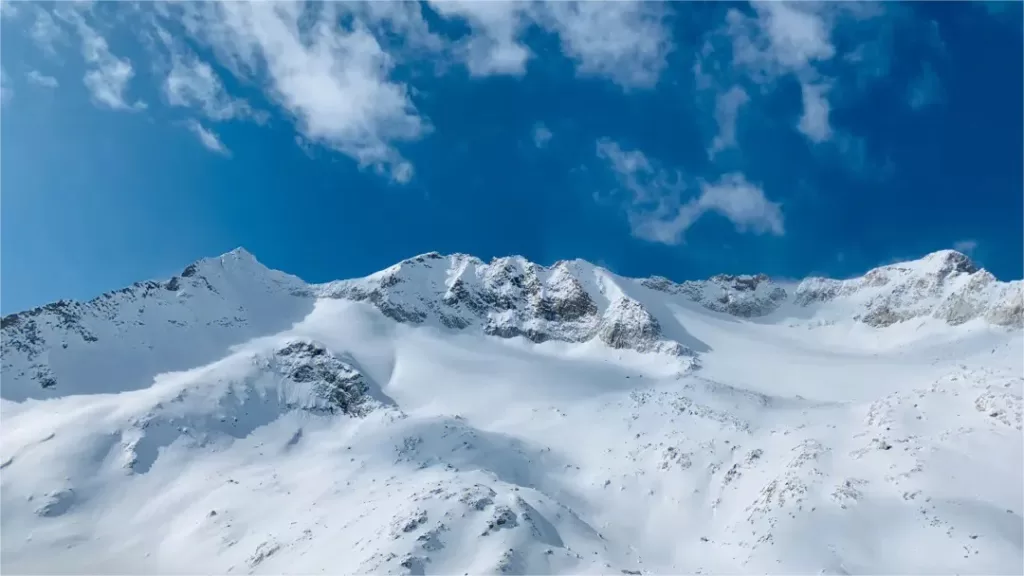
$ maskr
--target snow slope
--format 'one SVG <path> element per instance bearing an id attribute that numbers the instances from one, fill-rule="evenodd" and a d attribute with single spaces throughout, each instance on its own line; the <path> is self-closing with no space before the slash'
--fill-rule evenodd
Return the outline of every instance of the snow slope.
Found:
<path id="1" fill-rule="evenodd" d="M 764 276 L 718 276 L 703 282 L 623 278 L 581 260 L 542 267 L 515 256 L 486 263 L 470 256 L 426 254 L 363 278 L 314 286 L 264 267 L 242 249 L 193 264 L 169 281 L 141 283 L 86 303 L 63 302 L 3 318 L 0 394 L 0 571 L 7 573 L 907 573 L 1019 574 L 1024 563 L 1022 282 L 1001 283 L 957 252 L 943 251 L 846 280 L 811 279 L 785 287 Z"/>

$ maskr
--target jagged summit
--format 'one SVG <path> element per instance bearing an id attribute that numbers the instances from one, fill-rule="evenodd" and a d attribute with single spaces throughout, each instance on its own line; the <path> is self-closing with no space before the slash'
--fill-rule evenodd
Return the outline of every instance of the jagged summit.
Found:
<path id="1" fill-rule="evenodd" d="M 803 280 L 794 291 L 793 302 L 799 306 L 821 308 L 832 321 L 837 320 L 836 313 L 844 308 L 833 305 L 845 303 L 853 319 L 877 327 L 884 327 L 914 319 L 933 317 L 954 326 L 980 318 L 994 325 L 1021 327 L 1023 321 L 1022 281 L 1000 282 L 989 272 L 979 267 L 965 255 L 953 250 L 942 250 L 912 261 L 891 264 L 872 269 L 863 276 L 846 280 L 811 278 Z"/>
<path id="2" fill-rule="evenodd" d="M 966 255 L 957 251 L 948 249 L 942 250 L 929 254 L 917 261 L 923 271 L 945 276 L 952 272 L 972 274 L 980 270 L 980 267 L 975 263 Z"/>
<path id="3" fill-rule="evenodd" d="M 248 277 L 255 282 L 294 293 L 336 297 L 343 293 L 361 294 L 360 285 L 364 288 L 381 279 L 386 283 L 416 283 L 417 270 L 438 270 L 444 261 L 446 275 L 455 270 L 460 277 L 477 268 L 484 270 L 485 283 L 493 284 L 515 269 L 520 274 L 566 275 L 573 277 L 595 274 L 618 283 L 637 283 L 649 289 L 685 296 L 712 310 L 744 317 L 763 316 L 775 311 L 787 298 L 802 306 L 838 299 L 868 288 L 910 282 L 920 287 L 931 286 L 925 293 L 935 296 L 935 286 L 944 286 L 952 279 L 968 275 L 973 279 L 967 287 L 973 290 L 996 283 L 999 292 L 1007 292 L 1011 299 L 1021 282 L 1000 282 L 962 253 L 954 250 L 940 250 L 919 259 L 880 266 L 858 277 L 845 280 L 813 277 L 804 279 L 791 294 L 765 274 L 743 275 L 718 274 L 704 281 L 686 281 L 677 283 L 660 276 L 638 279 L 620 277 L 605 269 L 580 259 L 559 261 L 547 267 L 533 263 L 521 256 L 495 257 L 488 263 L 472 255 L 460 253 L 445 255 L 433 251 L 408 258 L 365 278 L 330 282 L 319 285 L 307 285 L 298 278 L 266 267 L 249 251 L 240 246 L 219 256 L 203 258 L 186 266 L 180 274 L 165 281 L 152 280 L 137 282 L 131 286 L 103 294 L 87 302 L 64 300 L 3 317 L 4 326 L 14 325 L 21 319 L 49 311 L 72 310 L 99 305 L 119 295 L 145 298 L 164 290 L 176 293 L 197 286 L 216 292 L 226 278 Z M 441 294 L 452 298 L 447 278 Z M 467 281 L 464 277 L 456 290 Z"/>

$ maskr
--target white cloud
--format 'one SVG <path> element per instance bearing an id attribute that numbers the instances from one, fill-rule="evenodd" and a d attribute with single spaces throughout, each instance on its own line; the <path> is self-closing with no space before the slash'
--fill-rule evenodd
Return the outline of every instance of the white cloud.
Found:
<path id="1" fill-rule="evenodd" d="M 799 131 L 811 141 L 817 144 L 830 140 L 833 133 L 829 118 L 831 107 L 827 97 L 829 86 L 824 84 L 817 84 L 803 83 L 801 87 L 803 111 L 797 126 Z"/>
<path id="2" fill-rule="evenodd" d="M 357 20 L 343 27 L 339 11 L 345 7 L 330 3 L 309 6 L 295 3 L 218 3 L 213 5 L 187 6 L 185 25 L 211 47 L 226 66 L 244 77 L 254 76 L 257 70 L 265 72 L 267 92 L 296 122 L 299 131 L 306 139 L 335 149 L 355 159 L 361 166 L 373 168 L 399 182 L 409 181 L 413 169 L 392 143 L 417 140 L 430 131 L 430 124 L 418 114 L 405 84 L 389 77 L 394 63 L 369 30 Z"/>
<path id="3" fill-rule="evenodd" d="M 663 203 L 679 193 L 676 188 L 682 180 L 682 175 L 678 173 L 674 175 L 674 182 L 670 180 L 673 175 L 653 164 L 641 150 L 625 150 L 617 143 L 609 139 L 602 139 L 597 142 L 597 156 L 605 161 L 613 171 L 619 181 L 632 195 L 631 202 L 632 206 L 645 210 L 665 211 Z"/>
<path id="4" fill-rule="evenodd" d="M 0 68 L 0 104 L 6 104 L 14 97 L 14 92 L 10 84 L 10 79 L 6 72 L 3 68 Z"/>
<path id="5" fill-rule="evenodd" d="M 737 122 L 740 109 L 748 103 L 750 99 L 746 91 L 738 85 L 734 85 L 728 91 L 720 93 L 716 96 L 715 117 L 718 127 L 718 133 L 712 142 L 708 155 L 713 158 L 720 152 L 735 147 L 737 143 L 736 138 Z"/>
<path id="6" fill-rule="evenodd" d="M 785 76 L 796 76 L 802 87 L 803 111 L 797 127 L 815 144 L 829 140 L 832 131 L 829 121 L 828 83 L 822 80 L 815 65 L 831 60 L 837 52 L 831 41 L 831 26 L 819 5 L 809 3 L 760 2 L 754 4 L 754 15 L 748 15 L 735 8 L 727 13 L 725 26 L 715 34 L 727 37 L 731 43 L 732 67 L 754 84 L 769 87 Z M 701 57 L 706 58 L 714 52 L 705 50 Z"/>
<path id="7" fill-rule="evenodd" d="M 27 73 L 27 78 L 29 82 L 42 87 L 49 88 L 55 88 L 59 86 L 59 83 L 57 79 L 51 76 L 45 75 L 35 70 L 32 70 Z"/>
<path id="8" fill-rule="evenodd" d="M 56 44 L 63 39 L 63 34 L 62 30 L 47 10 L 40 6 L 36 5 L 35 18 L 29 32 L 30 36 L 39 48 L 46 53 L 50 55 L 56 55 Z"/>
<path id="9" fill-rule="evenodd" d="M 881 77 L 888 66 L 889 51 L 887 47 L 903 17 L 899 8 L 860 2 L 799 2 L 768 1 L 753 3 L 750 11 L 734 8 L 727 10 L 723 24 L 705 37 L 694 66 L 698 89 L 716 92 L 716 115 L 719 125 L 719 134 L 710 146 L 711 152 L 728 147 L 728 120 L 734 120 L 726 94 L 738 85 L 752 98 L 771 95 L 782 80 L 794 81 L 801 86 L 802 111 L 794 127 L 813 144 L 840 143 L 844 133 L 832 125 L 833 100 L 843 97 L 850 87 L 840 82 L 833 62 L 842 62 L 853 75 L 857 91 Z M 930 24 L 925 31 L 929 43 L 937 50 L 942 48 L 936 27 Z"/>
<path id="10" fill-rule="evenodd" d="M 10 0 L 0 0 L 0 18 L 13 18 L 17 17 L 19 12 L 18 7 L 13 4 Z"/>
<path id="11" fill-rule="evenodd" d="M 545 124 L 539 122 L 533 126 L 533 139 L 534 143 L 537 148 L 545 148 L 553 136 L 552 132 L 547 128 Z"/>
<path id="12" fill-rule="evenodd" d="M 953 249 L 966 255 L 970 255 L 976 250 L 978 246 L 978 241 L 971 239 L 966 239 L 954 243 Z"/>
<path id="13" fill-rule="evenodd" d="M 550 2 L 542 5 L 543 11 L 539 19 L 541 25 L 559 34 L 564 54 L 576 62 L 578 75 L 609 79 L 625 89 L 650 88 L 656 85 L 666 65 L 666 58 L 673 45 L 663 6 L 652 2 Z"/>
<path id="14" fill-rule="evenodd" d="M 916 111 L 920 111 L 934 104 L 940 100 L 942 95 L 942 89 L 939 79 L 932 66 L 926 63 L 924 64 L 920 73 L 911 83 L 908 89 L 907 98 L 907 102 L 911 109 Z"/>
<path id="15" fill-rule="evenodd" d="M 688 180 L 682 173 L 664 169 L 638 150 L 625 150 L 615 142 L 603 138 L 597 145 L 597 155 L 608 163 L 620 185 L 631 195 L 627 204 L 627 214 L 634 236 L 648 241 L 673 245 L 682 242 L 684 233 L 704 214 L 712 212 L 722 215 L 732 222 L 738 232 L 745 233 L 783 235 L 784 231 L 783 215 L 780 205 L 767 199 L 761 187 L 748 181 L 741 173 L 731 173 L 723 176 L 716 181 Z M 684 201 L 683 195 L 691 191 L 691 197 Z"/>
<path id="16" fill-rule="evenodd" d="M 150 10 L 124 12 L 112 20 L 115 24 L 131 23 L 153 58 L 153 69 L 165 78 L 162 93 L 167 104 L 201 110 L 204 121 L 265 117 L 225 88 L 234 84 L 216 72 L 225 69 L 245 88 L 259 88 L 292 119 L 302 142 L 335 150 L 398 182 L 408 182 L 415 172 L 400 150 L 403 144 L 419 140 L 432 131 L 431 123 L 418 110 L 408 78 L 394 74 L 397 63 L 407 64 L 414 79 L 425 64 L 441 74 L 458 64 L 475 76 L 524 74 L 532 55 L 525 38 L 538 32 L 556 36 L 579 76 L 606 78 L 626 90 L 653 87 L 662 73 L 672 43 L 664 7 L 637 2 L 602 5 L 572 3 L 445 1 L 433 3 L 303 3 L 291 2 L 155 3 Z M 84 81 L 97 105 L 123 110 L 142 109 L 146 104 L 128 97 L 135 70 L 130 60 L 113 54 L 106 40 L 91 24 L 100 9 L 85 1 L 54 8 L 37 16 L 36 42 L 45 47 L 57 42 L 64 23 L 80 34 L 87 68 Z M 202 47 L 196 51 L 167 31 L 181 29 Z M 468 33 L 455 39 L 452 23 L 464 23 Z M 209 51 L 215 60 L 200 60 L 197 55 Z M 551 138 L 538 131 L 538 146 Z"/>
<path id="17" fill-rule="evenodd" d="M 717 181 L 712 183 L 702 182 L 700 195 L 695 204 L 703 210 L 714 211 L 728 218 L 740 232 L 769 233 L 776 235 L 784 235 L 783 219 L 780 204 L 767 200 L 761 187 L 747 181 L 743 174 L 731 173 L 723 176 Z"/>
<path id="18" fill-rule="evenodd" d="M 231 153 L 215 133 L 205 127 L 199 122 L 195 120 L 190 120 L 187 124 L 187 128 L 196 135 L 205 148 L 211 151 L 228 157 Z"/>
<path id="19" fill-rule="evenodd" d="M 436 0 L 431 2 L 431 7 L 441 16 L 450 19 L 460 19 L 466 22 L 471 29 L 470 35 L 456 47 L 456 53 L 466 65 L 471 74 L 478 76 L 499 75 L 523 76 L 531 52 L 518 38 L 530 22 L 530 15 L 534 5 L 524 2 L 484 2 L 472 0 Z"/>
<path id="20" fill-rule="evenodd" d="M 815 12 L 816 5 L 809 3 L 789 3 L 773 1 L 754 4 L 758 17 L 758 25 L 769 41 L 762 55 L 786 71 L 800 72 L 816 61 L 827 61 L 835 55 L 835 49 L 830 40 L 831 26 L 827 24 L 823 15 Z"/>
<path id="21" fill-rule="evenodd" d="M 197 107 L 209 119 L 219 121 L 252 116 L 253 112 L 245 101 L 232 97 L 226 92 L 220 79 L 209 64 L 198 59 L 192 54 L 183 54 L 173 53 L 172 58 L 172 65 L 164 83 L 164 93 L 169 105 L 181 107 Z"/>
<path id="22" fill-rule="evenodd" d="M 117 110 L 139 110 L 147 107 L 141 100 L 129 104 L 125 95 L 129 82 L 135 74 L 130 61 L 126 58 L 120 58 L 112 54 L 105 39 L 96 32 L 77 11 L 69 10 L 66 15 L 76 26 L 81 37 L 83 57 L 90 68 L 83 77 L 83 82 L 90 92 L 93 100 L 96 104 Z"/>
<path id="23" fill-rule="evenodd" d="M 564 54 L 573 61 L 579 76 L 605 78 L 628 90 L 654 87 L 666 65 L 666 58 L 672 47 L 671 31 L 666 22 L 666 10 L 659 4 L 643 2 L 498 2 L 433 0 L 430 6 L 444 19 L 459 19 L 470 27 L 470 35 L 456 46 L 455 54 L 474 76 L 503 75 L 521 76 L 526 73 L 527 64 L 533 54 L 522 38 L 531 28 L 538 27 L 559 37 Z"/>

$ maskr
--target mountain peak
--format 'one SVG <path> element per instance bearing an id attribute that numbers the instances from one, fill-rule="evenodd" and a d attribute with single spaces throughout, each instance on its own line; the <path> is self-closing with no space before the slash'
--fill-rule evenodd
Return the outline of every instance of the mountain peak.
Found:
<path id="1" fill-rule="evenodd" d="M 220 259 L 231 259 L 256 260 L 254 256 L 247 250 L 243 247 L 239 246 L 221 255 Z"/>
<path id="2" fill-rule="evenodd" d="M 979 271 L 981 268 L 966 255 L 955 250 L 946 249 L 934 252 L 925 256 L 918 261 L 926 271 L 937 274 L 941 276 L 945 276 L 951 273 L 961 273 L 972 274 Z"/>

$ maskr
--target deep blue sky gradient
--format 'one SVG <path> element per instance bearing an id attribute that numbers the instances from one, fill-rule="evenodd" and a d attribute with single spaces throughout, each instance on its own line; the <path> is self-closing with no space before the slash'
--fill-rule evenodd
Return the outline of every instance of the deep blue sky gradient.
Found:
<path id="1" fill-rule="evenodd" d="M 811 145 L 791 128 L 799 115 L 799 86 L 779 84 L 779 99 L 740 119 L 740 150 L 731 152 L 750 180 L 762 183 L 767 197 L 782 204 L 786 227 L 784 236 L 739 233 L 726 218 L 709 213 L 688 230 L 681 245 L 664 245 L 634 237 L 619 204 L 604 199 L 617 181 L 595 154 L 595 141 L 608 137 L 665 165 L 710 178 L 730 170 L 708 159 L 705 149 L 716 128 L 708 106 L 694 95 L 693 55 L 700 19 L 675 18 L 675 48 L 656 89 L 627 91 L 601 78 L 578 78 L 551 39 L 539 38 L 526 76 L 474 78 L 457 66 L 443 75 L 415 74 L 416 106 L 434 127 L 430 135 L 400 148 L 417 172 L 409 184 L 395 184 L 328 147 L 297 145 L 292 121 L 257 91 L 224 76 L 229 91 L 272 113 L 267 125 L 236 122 L 216 126 L 231 157 L 209 153 L 183 125 L 191 113 L 160 104 L 159 79 L 138 64 L 131 91 L 150 105 L 136 114 L 93 106 L 81 80 L 83 66 L 74 41 L 60 63 L 46 57 L 19 28 L 19 16 L 4 19 L 0 45 L 6 85 L 14 90 L 0 116 L 0 303 L 4 314 L 62 298 L 85 299 L 142 279 L 171 276 L 193 260 L 244 246 L 265 264 L 315 282 L 368 274 L 409 256 L 429 251 L 470 253 L 485 258 L 518 253 L 542 264 L 581 257 L 628 276 L 662 275 L 678 281 L 723 273 L 764 273 L 791 278 L 820 274 L 842 277 L 970 240 L 977 243 L 973 256 L 1001 279 L 1022 277 L 1022 157 L 1022 52 L 1019 3 L 998 16 L 964 3 L 914 5 L 915 17 L 934 21 L 945 48 L 937 56 L 920 38 L 896 38 L 891 69 L 862 94 L 835 102 L 831 120 L 864 141 L 866 160 Z M 920 111 L 909 109 L 906 88 L 926 58 L 941 82 L 942 100 Z M 141 62 L 144 49 L 130 34 L 107 36 L 113 51 Z M 24 82 L 26 72 L 34 68 L 56 77 L 61 86 L 50 90 Z M 546 148 L 534 146 L 533 127 L 541 121 L 554 135 Z M 720 19 L 720 7 L 711 7 L 701 18 Z"/>

